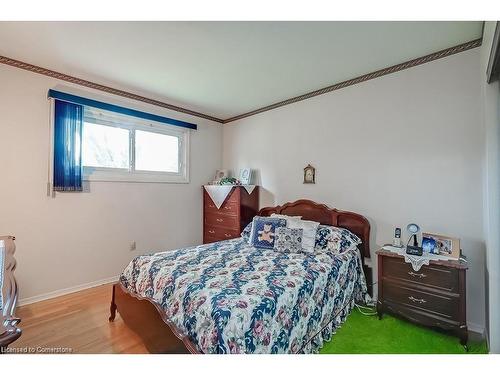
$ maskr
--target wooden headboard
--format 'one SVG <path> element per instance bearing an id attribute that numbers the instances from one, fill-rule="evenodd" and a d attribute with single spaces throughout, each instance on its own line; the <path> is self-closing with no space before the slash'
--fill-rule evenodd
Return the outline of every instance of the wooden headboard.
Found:
<path id="1" fill-rule="evenodd" d="M 358 236 L 363 241 L 359 246 L 361 254 L 363 258 L 370 258 L 370 225 L 367 219 L 363 216 L 356 213 L 334 209 L 330 209 L 328 206 L 308 200 L 303 199 L 293 202 L 285 203 L 284 205 L 273 207 L 266 207 L 261 209 L 258 214 L 260 216 L 269 216 L 274 213 L 292 216 L 301 216 L 305 220 L 310 220 L 318 222 L 325 225 L 329 225 L 346 228 Z"/>

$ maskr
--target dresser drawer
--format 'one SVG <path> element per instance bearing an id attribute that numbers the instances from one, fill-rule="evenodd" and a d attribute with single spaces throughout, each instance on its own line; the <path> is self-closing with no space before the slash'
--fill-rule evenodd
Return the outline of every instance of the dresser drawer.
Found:
<path id="1" fill-rule="evenodd" d="M 233 190 L 226 199 L 225 203 L 229 202 L 238 203 L 240 202 L 240 189 L 236 188 L 233 189 Z"/>
<path id="2" fill-rule="evenodd" d="M 203 243 L 205 244 L 212 243 L 220 241 L 222 241 L 222 240 L 217 238 L 208 236 L 204 236 Z"/>
<path id="3" fill-rule="evenodd" d="M 386 280 L 383 285 L 383 296 L 386 301 L 396 303 L 404 306 L 418 309 L 452 320 L 458 320 L 459 305 L 459 301 L 458 297 L 429 292 L 425 292 L 421 290 L 412 288 L 409 286 L 404 286 Z"/>
<path id="4" fill-rule="evenodd" d="M 237 202 L 231 201 L 225 201 L 222 206 L 218 209 L 211 199 L 209 199 L 211 198 L 205 199 L 205 210 L 208 212 L 212 212 L 225 214 L 232 215 L 237 215 L 239 206 Z"/>
<path id="5" fill-rule="evenodd" d="M 204 237 L 207 238 L 213 238 L 219 240 L 225 240 L 240 237 L 240 235 L 239 231 L 230 229 L 223 228 L 212 226 L 207 225 L 205 228 Z"/>
<path id="6" fill-rule="evenodd" d="M 230 229 L 239 230 L 239 222 L 238 217 L 232 215 L 210 212 L 211 213 L 206 213 L 205 218 L 205 226 L 213 226 L 226 228 Z"/>
<path id="7" fill-rule="evenodd" d="M 449 292 L 458 293 L 458 270 L 449 267 L 433 266 L 435 265 L 424 266 L 418 271 L 414 271 L 411 265 L 400 258 L 384 257 L 383 272 L 383 276 L 403 282 L 410 282 L 420 286 L 430 287 Z"/>

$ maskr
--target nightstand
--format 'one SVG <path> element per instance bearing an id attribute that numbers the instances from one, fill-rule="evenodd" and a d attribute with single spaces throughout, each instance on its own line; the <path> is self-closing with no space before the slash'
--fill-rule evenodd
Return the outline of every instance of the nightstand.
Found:
<path id="1" fill-rule="evenodd" d="M 460 338 L 460 343 L 467 349 L 468 333 L 466 319 L 466 273 L 467 267 L 464 262 L 457 260 L 446 261 L 440 260 L 431 260 L 429 265 L 422 266 L 419 271 L 414 271 L 410 263 L 406 263 L 403 256 L 386 250 L 380 250 L 376 252 L 378 259 L 378 291 L 377 312 L 380 320 L 385 312 L 425 326 L 442 329 Z"/>

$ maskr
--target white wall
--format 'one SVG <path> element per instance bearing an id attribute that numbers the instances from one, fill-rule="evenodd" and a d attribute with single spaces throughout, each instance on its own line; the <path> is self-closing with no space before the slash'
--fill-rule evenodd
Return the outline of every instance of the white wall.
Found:
<path id="1" fill-rule="evenodd" d="M 500 86 L 498 81 L 490 84 L 486 83 L 486 72 L 495 30 L 496 22 L 485 22 L 483 41 L 481 49 L 481 59 L 480 80 L 482 87 L 486 147 L 485 152 L 485 175 L 484 214 L 486 245 L 487 249 L 486 266 L 488 287 L 487 298 L 488 302 L 487 313 L 489 320 L 489 344 L 491 353 L 500 353 L 500 287 L 500 231 L 500 126 Z"/>
<path id="2" fill-rule="evenodd" d="M 468 320 L 473 331 L 484 329 L 484 252 L 482 202 L 482 168 L 484 148 L 484 128 L 481 120 L 481 109 L 479 76 L 479 48 L 420 66 L 224 125 L 223 133 L 223 167 L 236 171 L 242 167 L 252 167 L 260 172 L 259 182 L 265 190 L 261 197 L 261 205 L 274 205 L 302 198 L 307 198 L 339 208 L 361 213 L 370 220 L 373 232 L 371 244 L 372 253 L 383 244 L 392 241 L 394 226 L 405 227 L 408 222 L 416 222 L 426 231 L 460 237 L 463 250 L 469 260 L 467 287 Z M 316 185 L 302 185 L 302 170 L 309 162 L 317 168 Z"/>
<path id="3" fill-rule="evenodd" d="M 70 84 L 0 64 L 0 234 L 16 235 L 18 268 L 16 274 L 20 289 L 20 298 L 24 299 L 116 276 L 134 256 L 144 253 L 202 243 L 202 202 L 201 185 L 212 178 L 215 170 L 221 166 L 222 130 L 220 124 L 151 106 L 109 96 L 108 101 L 195 123 L 199 126 L 191 135 L 191 183 L 184 184 L 92 182 L 87 193 L 58 193 L 55 199 L 46 196 L 49 141 L 48 124 L 49 114 L 48 89 Z M 129 242 L 136 240 L 138 250 L 129 252 Z M 85 89 L 92 96 L 104 94 Z"/>

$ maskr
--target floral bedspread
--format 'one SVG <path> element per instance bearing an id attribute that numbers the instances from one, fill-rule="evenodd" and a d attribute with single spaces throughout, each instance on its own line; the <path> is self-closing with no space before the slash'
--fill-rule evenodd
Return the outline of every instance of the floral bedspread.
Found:
<path id="1" fill-rule="evenodd" d="M 241 238 L 232 240 L 136 257 L 125 269 L 120 278 L 122 285 L 132 293 L 152 300 L 165 311 L 168 320 L 181 335 L 187 335 L 202 353 L 309 353 L 318 351 L 324 340 L 329 340 L 337 327 L 344 321 L 356 301 L 365 301 L 366 285 L 360 258 L 356 249 L 341 254 L 323 253 L 315 254 L 293 253 L 289 254 L 253 247 Z"/>

